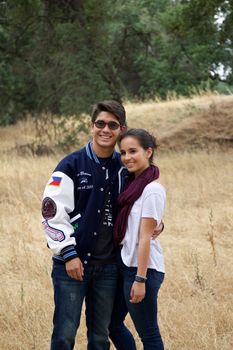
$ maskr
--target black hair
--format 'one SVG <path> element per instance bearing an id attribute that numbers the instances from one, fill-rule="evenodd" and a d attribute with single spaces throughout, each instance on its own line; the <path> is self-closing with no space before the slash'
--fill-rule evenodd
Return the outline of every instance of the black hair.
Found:
<path id="1" fill-rule="evenodd" d="M 137 139 L 141 147 L 145 150 L 146 150 L 149 148 L 153 149 L 152 150 L 152 154 L 150 158 L 149 159 L 150 164 L 154 163 L 153 162 L 154 150 L 157 149 L 158 145 L 157 146 L 156 138 L 146 130 L 145 129 L 135 128 L 131 128 L 123 132 L 119 137 L 118 143 L 120 146 L 121 141 L 125 138 L 131 136 L 129 137 L 133 137 Z"/>
<path id="2" fill-rule="evenodd" d="M 126 115 L 125 110 L 123 106 L 120 102 L 113 100 L 107 100 L 105 101 L 101 101 L 95 104 L 92 110 L 91 117 L 92 123 L 94 123 L 98 115 L 103 111 L 105 111 L 111 113 L 116 117 L 122 127 L 126 125 Z"/>

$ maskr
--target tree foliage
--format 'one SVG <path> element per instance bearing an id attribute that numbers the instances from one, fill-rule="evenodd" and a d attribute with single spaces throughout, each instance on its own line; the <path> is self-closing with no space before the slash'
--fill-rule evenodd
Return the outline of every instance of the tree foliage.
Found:
<path id="1" fill-rule="evenodd" d="M 94 102 L 100 99 L 138 99 L 142 100 L 156 96 L 165 97 L 170 90 L 183 95 L 188 95 L 193 87 L 203 87 L 207 84 L 215 88 L 222 79 L 219 70 L 220 66 L 227 71 L 226 82 L 230 87 L 233 83 L 233 6 L 231 1 L 213 0 L 120 0 L 115 2 L 108 0 L 26 0 L 22 1 L 12 0 L 0 1 L 0 124 L 13 123 L 28 112 L 34 115 L 47 111 L 59 115 L 70 115 L 87 111 Z"/>

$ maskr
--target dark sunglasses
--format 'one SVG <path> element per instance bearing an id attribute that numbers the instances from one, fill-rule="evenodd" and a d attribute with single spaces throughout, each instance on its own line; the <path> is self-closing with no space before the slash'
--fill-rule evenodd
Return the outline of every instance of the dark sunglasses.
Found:
<path id="1" fill-rule="evenodd" d="M 116 122 L 112 121 L 108 122 L 106 122 L 102 120 L 98 120 L 94 122 L 94 124 L 97 128 L 102 129 L 104 129 L 106 125 L 107 125 L 110 130 L 117 130 L 120 126 L 120 124 Z"/>

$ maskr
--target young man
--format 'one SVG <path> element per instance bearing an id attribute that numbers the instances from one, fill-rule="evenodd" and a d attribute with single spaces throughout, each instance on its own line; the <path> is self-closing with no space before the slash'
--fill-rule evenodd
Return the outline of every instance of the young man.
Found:
<path id="1" fill-rule="evenodd" d="M 43 224 L 49 248 L 53 251 L 53 268 L 52 273 L 55 308 L 53 320 L 54 325 L 51 343 L 51 350 L 71 350 L 74 346 L 76 332 L 79 326 L 82 306 L 84 298 L 86 303 L 86 318 L 88 333 L 88 350 L 102 350 L 109 349 L 108 331 L 117 283 L 117 270 L 112 235 L 114 220 L 114 214 L 117 195 L 122 190 L 123 170 L 120 160 L 120 155 L 113 150 L 118 137 L 125 126 L 125 111 L 123 106 L 115 101 L 104 101 L 96 104 L 93 109 L 91 132 L 94 140 L 81 149 L 67 156 L 58 164 L 49 180 L 44 192 L 42 208 Z"/>

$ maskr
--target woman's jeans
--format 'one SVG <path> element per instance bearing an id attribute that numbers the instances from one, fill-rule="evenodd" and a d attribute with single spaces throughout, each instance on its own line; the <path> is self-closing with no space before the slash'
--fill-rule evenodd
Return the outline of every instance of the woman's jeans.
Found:
<path id="1" fill-rule="evenodd" d="M 51 343 L 51 350 L 72 350 L 74 346 L 76 333 L 80 323 L 82 305 L 85 297 L 86 307 L 86 316 L 88 343 L 88 350 L 108 350 L 111 346 L 108 338 L 109 334 L 108 328 L 110 323 L 111 314 L 115 297 L 118 273 L 116 265 L 85 266 L 83 281 L 78 281 L 68 276 L 64 265 L 59 263 L 54 262 L 52 274 L 54 289 L 54 296 L 55 308 L 53 321 L 54 325 Z"/>
<path id="2" fill-rule="evenodd" d="M 109 330 L 109 336 L 114 345 L 117 350 L 136 350 L 136 345 L 133 336 L 129 330 L 124 323 L 125 318 L 128 313 L 128 309 L 126 303 L 123 290 L 123 278 L 120 274 L 118 280 L 116 296 L 114 305 Z"/>
<path id="3" fill-rule="evenodd" d="M 116 299 L 110 327 L 110 336 L 118 350 L 132 349 L 136 349 L 132 347 L 123 347 L 121 340 L 125 335 L 125 331 L 122 326 L 123 320 L 125 317 L 124 306 L 122 309 L 122 295 L 124 295 L 126 305 L 134 324 L 143 344 L 145 350 L 163 350 L 164 348 L 157 321 L 157 295 L 164 278 L 164 273 L 156 271 L 155 269 L 147 269 L 146 293 L 145 298 L 140 303 L 134 304 L 130 303 L 130 293 L 133 282 L 134 282 L 137 269 L 136 267 L 129 267 L 125 266 L 119 252 L 119 266 L 122 284 L 120 291 L 120 284 L 118 287 Z"/>

